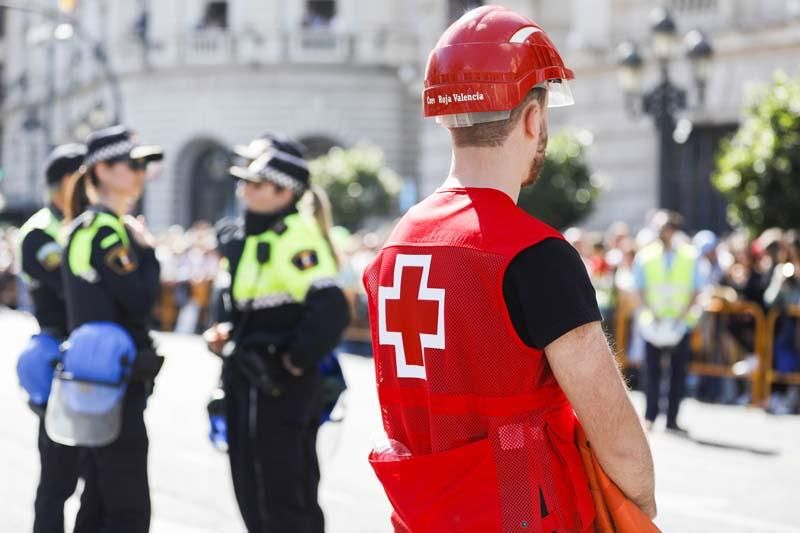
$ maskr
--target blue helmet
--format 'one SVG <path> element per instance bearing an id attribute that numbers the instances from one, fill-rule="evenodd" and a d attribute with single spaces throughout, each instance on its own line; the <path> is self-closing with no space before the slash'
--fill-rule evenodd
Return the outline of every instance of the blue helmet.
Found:
<path id="1" fill-rule="evenodd" d="M 32 405 L 41 406 L 46 405 L 50 393 L 55 366 L 61 360 L 60 342 L 52 336 L 43 333 L 39 333 L 31 337 L 27 345 L 19 357 L 17 364 L 17 372 L 20 385 L 26 392 Z"/>
<path id="2" fill-rule="evenodd" d="M 129 333 L 121 326 L 112 322 L 91 322 L 81 326 L 73 331 L 68 340 L 63 362 L 63 379 L 78 382 L 68 387 L 73 391 L 69 396 L 71 408 L 78 412 L 93 413 L 101 413 L 107 411 L 121 399 L 126 389 L 124 384 L 129 375 L 136 356 L 136 346 Z M 81 382 L 99 385 L 94 387 L 79 386 Z"/>
<path id="3" fill-rule="evenodd" d="M 104 446 L 117 439 L 121 430 L 123 401 L 132 367 L 136 357 L 136 346 L 128 332 L 118 324 L 107 322 L 91 322 L 83 325 L 72 332 L 65 346 L 65 351 L 60 371 L 56 373 L 51 397 L 45 416 L 45 428 L 49 437 L 54 441 L 69 446 Z"/>

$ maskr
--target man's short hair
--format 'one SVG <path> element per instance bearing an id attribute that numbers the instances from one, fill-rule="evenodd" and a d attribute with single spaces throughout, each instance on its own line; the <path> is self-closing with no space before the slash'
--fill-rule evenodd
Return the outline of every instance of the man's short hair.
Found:
<path id="1" fill-rule="evenodd" d="M 540 87 L 534 87 L 519 105 L 512 109 L 510 116 L 506 119 L 497 121 L 476 124 L 466 127 L 450 128 L 454 146 L 459 147 L 498 147 L 503 145 L 520 120 L 523 110 L 531 101 L 536 101 L 541 109 L 545 106 L 547 90 Z"/>

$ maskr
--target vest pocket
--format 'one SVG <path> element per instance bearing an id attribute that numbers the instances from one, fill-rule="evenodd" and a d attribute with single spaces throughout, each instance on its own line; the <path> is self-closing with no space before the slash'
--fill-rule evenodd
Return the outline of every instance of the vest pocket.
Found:
<path id="1" fill-rule="evenodd" d="M 369 460 L 399 518 L 412 532 L 473 532 L 496 531 L 501 521 L 497 490 L 497 480 L 489 440 L 484 439 L 451 450 L 425 455 L 393 458 L 370 453 Z"/>

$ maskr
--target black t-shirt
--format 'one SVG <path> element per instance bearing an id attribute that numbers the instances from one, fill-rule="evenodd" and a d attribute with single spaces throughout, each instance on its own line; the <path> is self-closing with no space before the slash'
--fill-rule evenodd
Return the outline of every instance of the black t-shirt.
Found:
<path id="1" fill-rule="evenodd" d="M 520 338 L 530 347 L 541 349 L 571 330 L 584 324 L 602 320 L 596 300 L 595 292 L 584 264 L 576 250 L 568 243 L 559 239 L 547 239 L 522 251 L 511 261 L 504 276 L 503 291 L 511 320 Z"/>

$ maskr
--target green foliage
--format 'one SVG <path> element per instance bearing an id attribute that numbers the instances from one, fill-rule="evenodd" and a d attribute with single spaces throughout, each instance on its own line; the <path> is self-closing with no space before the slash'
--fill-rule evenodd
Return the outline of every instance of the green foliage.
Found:
<path id="1" fill-rule="evenodd" d="M 584 158 L 584 150 L 592 141 L 589 132 L 581 132 L 580 134 L 568 133 L 557 135 L 550 139 L 541 175 L 534 186 L 524 188 L 520 194 L 519 203 L 520 207 L 541 220 L 559 229 L 574 225 L 586 217 L 591 211 L 599 193 L 598 189 L 592 182 L 590 172 Z"/>
<path id="2" fill-rule="evenodd" d="M 744 111 L 744 121 L 732 139 L 725 141 L 718 155 L 716 169 L 712 177 L 713 184 L 729 201 L 728 214 L 731 225 L 747 228 L 754 235 L 769 227 L 792 228 L 800 227 L 800 130 L 800 76 L 791 78 L 783 73 L 776 73 L 772 84 L 760 86 L 752 92 Z"/>
<path id="3" fill-rule="evenodd" d="M 334 223 L 345 227 L 352 231 L 358 231 L 370 217 L 385 217 L 394 215 L 397 207 L 397 200 L 402 186 L 400 177 L 385 166 L 383 154 L 379 148 L 367 145 L 359 145 L 350 149 L 334 148 L 326 155 L 311 162 L 310 166 L 313 182 L 325 189 L 330 198 L 333 210 Z"/>

